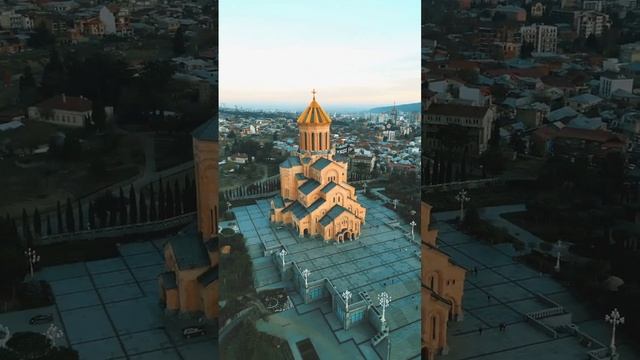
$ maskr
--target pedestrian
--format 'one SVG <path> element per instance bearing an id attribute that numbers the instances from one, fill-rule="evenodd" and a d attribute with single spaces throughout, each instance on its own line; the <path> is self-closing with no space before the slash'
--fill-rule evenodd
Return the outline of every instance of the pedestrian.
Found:
<path id="1" fill-rule="evenodd" d="M 491 301 L 491 295 L 487 295 L 487 300 L 489 304 Z"/>
<path id="2" fill-rule="evenodd" d="M 481 325 L 478 329 L 479 335 L 482 335 L 483 329 Z"/>

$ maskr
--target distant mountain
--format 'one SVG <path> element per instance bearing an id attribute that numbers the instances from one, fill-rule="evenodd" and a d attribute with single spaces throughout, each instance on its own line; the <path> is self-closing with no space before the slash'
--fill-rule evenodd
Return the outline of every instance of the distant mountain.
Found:
<path id="1" fill-rule="evenodd" d="M 398 111 L 403 112 L 420 112 L 421 110 L 421 103 L 412 103 L 408 104 L 396 105 Z M 369 112 L 374 113 L 379 113 L 390 112 L 393 108 L 393 106 L 386 106 L 384 107 L 378 107 L 370 109 Z"/>

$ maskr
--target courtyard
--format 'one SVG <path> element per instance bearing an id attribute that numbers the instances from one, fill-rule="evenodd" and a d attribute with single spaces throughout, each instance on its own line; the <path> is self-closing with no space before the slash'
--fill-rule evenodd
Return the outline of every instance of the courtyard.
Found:
<path id="1" fill-rule="evenodd" d="M 48 267 L 35 274 L 35 278 L 49 282 L 55 297 L 55 305 L 49 307 L 9 313 L 0 314 L 0 323 L 9 327 L 12 333 L 23 331 L 44 332 L 49 325 L 29 325 L 29 319 L 36 314 L 52 314 L 57 327 L 63 330 L 64 336 L 57 344 L 70 346 L 79 352 L 80 359 L 87 360 L 126 359 L 144 360 L 217 359 L 217 326 L 206 325 L 207 336 L 185 340 L 181 332 L 185 326 L 202 325 L 199 320 L 166 315 L 159 304 L 158 274 L 163 271 L 162 245 L 164 240 L 151 241 L 123 244 L 119 246 L 120 257 Z"/>
<path id="2" fill-rule="evenodd" d="M 452 260 L 467 269 L 463 302 L 464 320 L 459 322 L 450 321 L 448 327 L 448 343 L 450 351 L 443 359 L 451 360 L 472 359 L 493 359 L 497 360 L 518 359 L 529 360 L 544 358 L 552 360 L 586 359 L 588 351 L 601 347 L 594 342 L 592 349 L 585 347 L 575 335 L 568 333 L 559 333 L 556 339 L 527 321 L 526 314 L 550 308 L 549 302 L 556 303 L 570 313 L 572 323 L 605 347 L 610 343 L 611 326 L 604 322 L 604 314 L 593 314 L 584 302 L 574 296 L 565 286 L 549 276 L 535 271 L 514 259 L 516 255 L 512 245 L 507 243 L 491 246 L 459 231 L 446 221 L 452 216 L 448 213 L 435 213 L 433 217 L 439 221 L 434 225 L 439 229 L 438 246 L 450 255 Z M 621 359 L 638 359 L 640 355 L 631 345 L 628 340 L 618 335 L 616 342 Z M 500 324 L 506 324 L 506 331 L 499 331 Z M 526 230 L 518 229 L 524 234 Z"/>
<path id="3" fill-rule="evenodd" d="M 391 349 L 391 359 L 420 359 L 420 254 L 419 239 L 416 228 L 415 240 L 411 241 L 411 227 L 398 218 L 394 211 L 383 206 L 382 202 L 360 195 L 359 199 L 368 212 L 360 239 L 339 244 L 332 242 L 326 243 L 318 238 L 300 238 L 291 227 L 270 224 L 268 216 L 270 207 L 268 200 L 259 200 L 253 205 L 238 207 L 233 209 L 239 231 L 243 234 L 253 263 L 255 288 L 259 291 L 274 288 L 287 288 L 294 305 L 293 309 L 271 315 L 265 320 L 258 321 L 257 326 L 259 330 L 287 339 L 295 355 L 297 351 L 294 343 L 309 337 L 320 355 L 330 359 L 384 359 L 387 355 L 387 339 L 373 347 L 370 339 L 376 335 L 374 328 L 365 320 L 345 331 L 332 309 L 330 299 L 323 299 L 306 305 L 291 283 L 282 281 L 270 251 L 283 248 L 287 250 L 286 261 L 294 261 L 299 267 L 310 271 L 309 281 L 326 278 L 340 291 L 349 290 L 355 295 L 353 301 L 359 301 L 359 292 L 367 292 L 374 306 L 378 306 L 377 295 L 385 290 L 392 299 L 385 315 L 390 327 Z"/>

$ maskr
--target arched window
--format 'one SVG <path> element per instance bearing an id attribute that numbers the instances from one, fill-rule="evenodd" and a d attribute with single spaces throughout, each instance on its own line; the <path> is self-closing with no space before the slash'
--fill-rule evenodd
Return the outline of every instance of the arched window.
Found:
<path id="1" fill-rule="evenodd" d="M 311 146 L 311 150 L 315 150 L 315 134 L 313 133 L 311 133 L 311 142 L 312 142 Z"/>
<path id="2" fill-rule="evenodd" d="M 434 315 L 433 314 L 431 318 L 432 332 L 432 339 L 435 340 L 436 340 L 437 322 L 436 316 Z"/>
<path id="3" fill-rule="evenodd" d="M 304 132 L 304 148 L 307 149 L 308 147 L 308 137 L 307 132 Z"/>

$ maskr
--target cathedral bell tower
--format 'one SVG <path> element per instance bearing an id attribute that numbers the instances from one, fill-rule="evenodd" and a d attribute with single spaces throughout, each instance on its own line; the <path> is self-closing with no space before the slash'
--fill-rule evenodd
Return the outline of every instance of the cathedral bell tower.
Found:
<path id="1" fill-rule="evenodd" d="M 313 98 L 311 102 L 304 112 L 298 117 L 297 122 L 299 129 L 299 149 L 300 153 L 329 153 L 331 148 L 330 139 L 330 128 L 331 120 L 329 116 L 317 102 L 315 97 L 316 91 L 313 89 Z"/>

